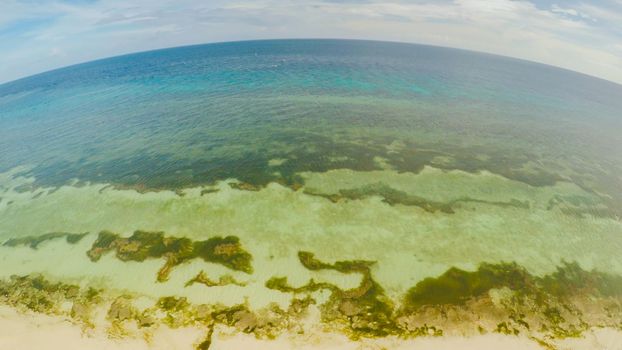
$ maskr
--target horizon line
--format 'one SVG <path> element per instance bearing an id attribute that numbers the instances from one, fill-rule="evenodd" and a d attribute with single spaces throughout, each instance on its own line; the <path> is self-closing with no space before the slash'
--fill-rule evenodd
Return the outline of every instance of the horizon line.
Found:
<path id="1" fill-rule="evenodd" d="M 277 41 L 352 41 L 367 42 L 386 43 L 417 46 L 423 46 L 467 52 L 486 55 L 540 65 L 580 75 L 612 84 L 622 88 L 622 82 L 618 82 L 590 74 L 546 63 L 523 58 L 476 50 L 433 44 L 427 44 L 416 42 L 388 40 L 350 38 L 328 37 L 287 37 L 284 38 L 246 39 L 236 40 L 208 42 L 193 44 L 165 47 L 139 51 L 135 51 L 117 55 L 107 56 L 90 60 L 78 62 L 63 66 L 58 67 L 6 81 L 0 81 L 0 89 L 5 86 L 27 79 L 66 69 L 83 65 L 112 59 L 161 51 L 202 46 L 254 42 Z"/>

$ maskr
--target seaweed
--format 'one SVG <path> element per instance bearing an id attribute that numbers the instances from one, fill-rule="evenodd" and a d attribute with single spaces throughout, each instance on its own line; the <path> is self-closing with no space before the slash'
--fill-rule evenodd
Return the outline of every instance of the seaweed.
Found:
<path id="1" fill-rule="evenodd" d="M 70 284 L 59 282 L 51 282 L 43 276 L 38 274 L 20 276 L 16 275 L 12 275 L 8 281 L 0 280 L 0 302 L 14 307 L 23 308 L 36 312 L 47 314 L 62 314 L 61 306 L 68 302 L 73 304 L 71 311 L 71 316 L 86 325 L 91 325 L 88 321 L 88 314 L 92 305 L 98 304 L 102 300 L 99 296 L 101 291 L 91 288 L 82 289 L 77 285 Z"/>
<path id="2" fill-rule="evenodd" d="M 328 283 L 317 283 L 312 279 L 306 284 L 302 286 L 298 287 L 293 287 L 289 285 L 287 277 L 271 277 L 265 284 L 266 288 L 280 291 L 286 293 L 292 293 L 296 294 L 305 293 L 315 292 L 322 289 L 326 289 L 334 291 L 338 291 L 338 288 L 332 284 Z"/>
<path id="3" fill-rule="evenodd" d="M 512 199 L 506 202 L 498 201 L 491 201 L 465 197 L 452 200 L 446 202 L 434 201 L 418 196 L 409 194 L 403 191 L 397 190 L 381 182 L 366 185 L 359 188 L 347 189 L 341 189 L 336 193 L 325 193 L 315 192 L 306 188 L 304 193 L 309 195 L 322 197 L 327 199 L 334 203 L 340 202 L 344 199 L 354 200 L 358 200 L 374 196 L 380 196 L 384 202 L 392 206 L 398 205 L 415 206 L 420 208 L 430 213 L 440 212 L 447 214 L 454 214 L 457 206 L 461 203 L 478 203 L 498 206 L 503 207 L 513 207 L 525 209 L 529 209 L 529 202 Z"/>
<path id="4" fill-rule="evenodd" d="M 333 264 L 323 262 L 315 258 L 313 253 L 299 250 L 298 254 L 299 260 L 304 267 L 313 271 L 326 270 L 333 270 L 343 273 L 362 273 L 362 280 L 358 287 L 344 291 L 331 283 L 320 283 L 310 280 L 306 285 L 296 288 L 289 286 L 285 277 L 275 277 L 266 282 L 266 287 L 284 292 L 297 293 L 312 292 L 322 289 L 327 289 L 332 292 L 328 302 L 322 306 L 324 320 L 330 322 L 341 320 L 347 322 L 351 338 L 384 336 L 398 333 L 396 324 L 392 316 L 394 308 L 391 302 L 386 296 L 382 287 L 372 278 L 370 267 L 376 262 L 363 260 L 343 261 L 338 261 Z"/>
<path id="5" fill-rule="evenodd" d="M 222 286 L 231 285 L 235 285 L 243 287 L 247 285 L 247 283 L 238 281 L 232 276 L 227 274 L 219 277 L 218 281 L 213 281 L 215 280 L 210 279 L 204 271 L 200 271 L 198 274 L 187 282 L 186 281 L 185 287 L 187 287 L 197 283 L 203 284 L 208 287 Z"/>
<path id="6" fill-rule="evenodd" d="M 558 300 L 572 295 L 583 294 L 605 297 L 622 297 L 622 276 L 612 275 L 596 271 L 587 271 L 583 269 L 576 263 L 563 262 L 554 273 L 540 277 L 533 276 L 524 269 L 515 263 L 500 263 L 496 264 L 482 263 L 476 271 L 470 272 L 455 268 L 451 268 L 438 277 L 430 277 L 423 280 L 409 290 L 405 299 L 405 305 L 411 308 L 418 308 L 428 305 L 462 305 L 468 300 L 482 295 L 494 288 L 508 287 L 512 290 L 532 295 L 536 300 L 546 297 Z"/>
<path id="7" fill-rule="evenodd" d="M 220 192 L 218 188 L 209 188 L 207 189 L 202 189 L 200 193 L 201 196 L 203 196 L 207 194 Z"/>
<path id="8" fill-rule="evenodd" d="M 213 326 L 208 327 L 208 332 L 205 337 L 196 347 L 197 350 L 208 350 L 210 347 L 212 343 L 212 338 L 214 330 Z"/>
<path id="9" fill-rule="evenodd" d="M 165 296 L 167 297 L 162 297 L 158 300 L 156 304 L 158 308 L 170 312 L 178 312 L 186 310 L 190 305 L 185 297 Z"/>
<path id="10" fill-rule="evenodd" d="M 514 290 L 529 288 L 535 282 L 525 269 L 514 263 L 489 264 L 485 263 L 480 265 L 477 271 L 469 272 L 453 267 L 438 277 L 430 277 L 421 281 L 406 293 L 405 304 L 408 308 L 415 309 L 428 305 L 462 305 L 470 299 L 480 296 L 494 288 L 507 287 Z"/>
<path id="11" fill-rule="evenodd" d="M 53 233 L 48 233 L 38 236 L 30 236 L 18 238 L 13 238 L 8 240 L 4 242 L 3 246 L 15 247 L 21 245 L 28 246 L 33 249 L 38 249 L 39 245 L 47 241 L 64 237 L 68 243 L 73 244 L 77 243 L 88 234 L 88 232 L 82 233 L 51 232 Z"/>
<path id="12" fill-rule="evenodd" d="M 508 318 L 498 323 L 495 332 L 506 334 L 518 334 L 520 326 L 528 333 L 534 326 L 528 322 L 535 322 L 539 332 L 548 334 L 552 338 L 578 337 L 589 328 L 587 323 L 582 320 L 582 306 L 574 302 L 578 299 L 587 300 L 592 306 L 586 309 L 592 317 L 596 315 L 593 306 L 598 304 L 602 309 L 599 315 L 601 324 L 614 324 L 620 321 L 620 311 L 608 312 L 608 305 L 618 305 L 622 300 L 622 276 L 612 275 L 597 271 L 586 271 L 576 263 L 563 262 L 555 272 L 541 277 L 532 275 L 515 263 L 503 263 L 495 264 L 483 263 L 474 271 L 465 271 L 454 267 L 437 277 L 429 277 L 419 282 L 406 293 L 399 315 L 417 315 L 435 310 L 442 315 L 448 310 L 467 310 L 479 300 L 490 298 L 489 293 L 492 289 L 508 288 L 511 292 L 502 304 Z M 528 314 L 531 321 L 525 320 Z"/>
<path id="13" fill-rule="evenodd" d="M 128 239 L 107 231 L 102 231 L 86 255 L 93 261 L 98 261 L 102 255 L 110 251 L 115 251 L 115 256 L 122 261 L 136 261 L 140 262 L 152 258 L 165 258 L 165 263 L 158 272 L 157 281 L 162 282 L 167 280 L 171 269 L 178 265 L 193 259 L 199 258 L 205 261 L 220 264 L 231 269 L 251 274 L 253 270 L 251 263 L 252 256 L 242 248 L 238 237 L 232 236 L 222 237 L 218 236 L 202 241 L 193 241 L 187 238 L 168 237 L 162 232 L 150 232 L 137 230 Z"/>
<path id="14" fill-rule="evenodd" d="M 127 321 L 136 322 L 139 327 L 147 327 L 163 322 L 174 328 L 191 325 L 207 327 L 206 337 L 197 345 L 197 349 L 209 349 L 215 324 L 221 324 L 258 337 L 272 339 L 286 330 L 304 332 L 304 324 L 301 320 L 309 306 L 317 302 L 309 294 L 322 290 L 330 291 L 329 299 L 319 306 L 322 321 L 333 330 L 340 330 L 353 339 L 394 335 L 403 337 L 442 336 L 446 326 L 455 327 L 457 322 L 468 323 L 472 320 L 463 316 L 476 314 L 480 318 L 487 318 L 487 324 L 475 324 L 472 330 L 479 333 L 494 332 L 510 335 L 525 334 L 536 341 L 548 344 L 556 339 L 580 336 L 592 326 L 617 327 L 621 324 L 622 277 L 595 271 L 584 270 L 576 263 L 563 263 L 552 273 L 541 277 L 532 275 L 516 263 L 483 263 L 474 271 L 466 271 L 453 267 L 437 277 L 426 278 L 418 283 L 406 293 L 401 308 L 396 308 L 385 294 L 384 290 L 373 278 L 371 270 L 376 262 L 364 260 L 346 260 L 330 263 L 317 259 L 313 253 L 300 250 L 298 257 L 301 264 L 310 271 L 333 270 L 344 274 L 357 273 L 362 277 L 358 287 L 343 289 L 331 283 L 309 280 L 306 284 L 296 287 L 289 285 L 287 277 L 274 277 L 265 282 L 267 288 L 295 295 L 288 308 L 284 311 L 274 304 L 254 312 L 245 304 L 226 307 L 219 305 L 193 305 L 185 297 L 169 296 L 158 299 L 154 306 L 141 312 L 133 309 L 131 296 L 121 295 L 113 298 L 107 312 L 107 319 L 111 322 L 112 330 L 124 335 L 122 324 Z M 51 282 L 40 275 L 12 276 L 9 281 L 0 281 L 0 303 L 48 314 L 70 315 L 72 319 L 92 328 L 92 307 L 102 302 L 101 291 L 68 284 Z M 150 253 L 166 251 L 166 244 L 159 245 L 161 239 L 145 233 L 137 235 L 144 242 L 149 242 L 153 247 L 138 246 L 123 252 L 123 258 L 132 259 L 131 251 L 141 252 L 140 259 L 148 259 Z M 99 249 L 106 247 L 102 242 L 113 245 L 115 250 L 127 244 L 105 233 L 98 245 Z M 216 282 L 208 279 L 204 272 L 200 272 L 192 283 L 215 283 L 220 286 L 226 277 Z M 69 302 L 73 303 L 70 313 L 61 308 Z M 581 303 L 573 304 L 577 297 L 588 305 L 582 310 Z M 496 292 L 500 302 L 492 303 L 491 298 Z M 583 321 L 583 311 L 589 312 L 590 319 Z M 188 245 L 186 241 L 181 241 L 180 246 Z"/>
<path id="15" fill-rule="evenodd" d="M 555 272 L 540 279 L 539 283 L 546 292 L 560 298 L 567 297 L 573 294 L 579 293 L 605 297 L 622 297 L 622 276 L 613 275 L 597 271 L 587 271 L 581 268 L 578 263 L 563 262 L 561 266 L 558 266 Z"/>

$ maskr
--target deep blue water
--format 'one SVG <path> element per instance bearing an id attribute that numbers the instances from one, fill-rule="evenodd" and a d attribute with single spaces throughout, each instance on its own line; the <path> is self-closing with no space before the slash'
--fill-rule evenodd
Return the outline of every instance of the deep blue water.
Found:
<path id="1" fill-rule="evenodd" d="M 40 184 L 57 185 L 73 179 L 143 187 L 179 187 L 234 177 L 260 184 L 275 180 L 295 183 L 296 171 L 338 168 L 373 169 L 372 157 L 385 156 L 397 170 L 417 171 L 436 154 L 448 154 L 455 160 L 444 167 L 475 171 L 485 169 L 539 186 L 562 177 L 605 192 L 622 183 L 619 175 L 622 162 L 622 86 L 606 81 L 549 66 L 514 59 L 447 48 L 382 42 L 331 40 L 278 40 L 211 44 L 154 51 L 111 58 L 68 67 L 0 85 L 0 169 L 5 170 L 21 165 L 28 165 Z M 265 164 L 271 158 L 298 159 L 282 166 L 278 175 Z M 399 156 L 386 155 L 386 146 L 397 140 L 407 145 Z"/>

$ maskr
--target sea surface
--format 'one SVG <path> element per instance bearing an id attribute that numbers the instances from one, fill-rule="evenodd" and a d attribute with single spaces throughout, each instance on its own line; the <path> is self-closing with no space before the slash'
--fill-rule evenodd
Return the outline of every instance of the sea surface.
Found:
<path id="1" fill-rule="evenodd" d="M 193 327 L 206 331 L 190 348 L 204 349 L 237 332 L 261 341 L 304 334 L 321 340 L 335 333 L 354 343 L 394 337 L 415 342 L 428 337 L 472 337 L 486 335 L 518 337 L 541 349 L 580 349 L 568 340 L 592 337 L 596 329 L 622 333 L 622 86 L 567 70 L 511 58 L 448 48 L 399 43 L 341 40 L 269 40 L 200 45 L 145 52 L 79 64 L 0 85 L 0 304 L 19 310 L 68 318 L 85 329 L 104 330 L 111 338 L 140 338 L 160 327 Z M 613 349 L 611 339 L 601 349 Z"/>

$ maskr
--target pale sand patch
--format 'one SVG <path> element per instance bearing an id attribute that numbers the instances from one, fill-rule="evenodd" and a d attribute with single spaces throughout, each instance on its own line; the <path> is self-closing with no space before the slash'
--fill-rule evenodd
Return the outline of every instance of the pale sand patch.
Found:
<path id="1" fill-rule="evenodd" d="M 561 350 L 601 350 L 622 350 L 622 330 L 618 329 L 603 328 L 601 329 L 594 329 L 590 332 L 585 334 L 583 338 L 570 338 L 558 341 L 558 349 Z"/>
<path id="2" fill-rule="evenodd" d="M 271 350 L 288 350 L 292 349 L 303 350 L 321 349 L 326 350 L 376 350 L 380 349 L 403 350 L 498 350 L 544 350 L 538 344 L 524 337 L 517 337 L 491 334 L 469 338 L 448 337 L 432 338 L 420 338 L 407 340 L 391 338 L 372 340 L 368 339 L 356 342 L 335 334 L 325 334 L 320 338 L 315 339 L 311 338 L 286 336 L 273 340 L 258 340 L 251 336 L 241 334 L 233 337 L 215 339 L 210 350 L 240 349 Z"/>
<path id="3" fill-rule="evenodd" d="M 375 156 L 373 159 L 374 162 L 379 168 L 388 170 L 393 169 L 393 168 L 385 157 Z"/>
<path id="4" fill-rule="evenodd" d="M 281 158 L 276 158 L 274 159 L 270 159 L 268 162 L 268 166 L 272 167 L 277 166 L 279 166 L 283 164 L 287 161 L 287 159 Z"/>

